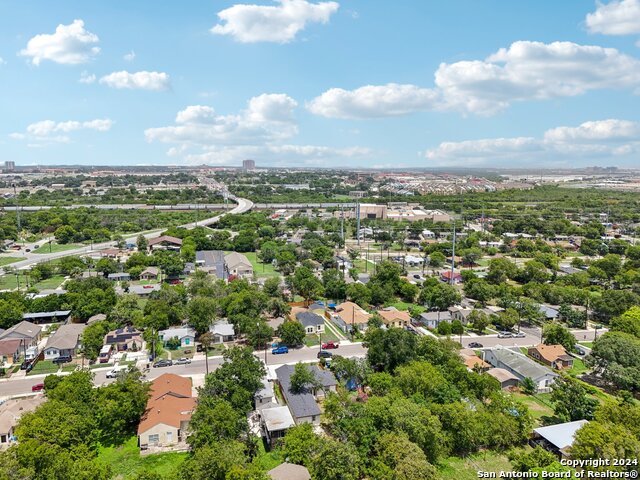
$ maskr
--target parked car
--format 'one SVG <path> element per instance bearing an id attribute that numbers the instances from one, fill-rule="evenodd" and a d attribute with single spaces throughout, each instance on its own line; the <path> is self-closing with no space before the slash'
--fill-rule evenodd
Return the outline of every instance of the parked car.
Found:
<path id="1" fill-rule="evenodd" d="M 189 364 L 191 363 L 191 359 L 185 357 L 181 357 L 173 362 L 174 365 L 184 365 Z"/>
<path id="2" fill-rule="evenodd" d="M 525 338 L 526 336 L 527 335 L 523 332 L 518 332 L 511 335 L 515 338 Z"/>
<path id="3" fill-rule="evenodd" d="M 21 370 L 27 370 L 30 364 L 30 361 L 27 360 L 22 363 L 20 367 Z"/>
<path id="4" fill-rule="evenodd" d="M 500 332 L 499 332 L 497 337 L 500 338 L 512 338 L 513 336 L 514 335 L 510 332 L 506 331 L 502 331 Z"/>
<path id="5" fill-rule="evenodd" d="M 32 386 L 32 392 L 38 392 L 44 390 L 44 383 L 40 383 Z"/>
<path id="6" fill-rule="evenodd" d="M 68 363 L 72 361 L 72 360 L 71 356 L 59 356 L 53 360 L 53 363 L 56 364 L 61 365 L 59 364 Z"/>
<path id="7" fill-rule="evenodd" d="M 172 366 L 173 364 L 172 360 L 158 360 L 160 361 L 156 361 L 153 365 L 154 368 L 163 367 Z"/>
<path id="8" fill-rule="evenodd" d="M 477 342 L 470 342 L 468 345 L 469 348 L 481 348 L 484 346 L 481 343 Z"/>
<path id="9" fill-rule="evenodd" d="M 326 351 L 322 350 L 318 352 L 317 357 L 318 359 L 323 358 L 331 358 L 333 357 L 333 353 Z"/>
<path id="10" fill-rule="evenodd" d="M 581 356 L 583 356 L 587 353 L 585 349 L 579 346 L 576 346 L 575 349 L 577 354 Z"/>
<path id="11" fill-rule="evenodd" d="M 273 355 L 280 354 L 287 354 L 288 352 L 288 347 L 284 346 L 280 346 L 271 350 Z"/>
<path id="12" fill-rule="evenodd" d="M 128 366 L 118 366 L 107 372 L 106 377 L 107 378 L 116 378 L 119 373 L 123 371 L 127 370 Z"/>
<path id="13" fill-rule="evenodd" d="M 336 343 L 331 341 L 322 344 L 322 349 L 325 350 L 331 349 L 335 349 L 339 348 L 339 343 Z"/>

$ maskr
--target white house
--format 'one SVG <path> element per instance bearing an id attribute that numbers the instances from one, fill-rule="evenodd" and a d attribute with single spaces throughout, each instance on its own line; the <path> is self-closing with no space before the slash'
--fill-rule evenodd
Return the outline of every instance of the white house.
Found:
<path id="1" fill-rule="evenodd" d="M 164 330 L 158 332 L 161 339 L 165 345 L 170 340 L 174 338 L 179 338 L 181 347 L 190 347 L 194 346 L 195 342 L 196 333 L 195 329 L 188 327 L 172 327 L 168 329 Z"/>

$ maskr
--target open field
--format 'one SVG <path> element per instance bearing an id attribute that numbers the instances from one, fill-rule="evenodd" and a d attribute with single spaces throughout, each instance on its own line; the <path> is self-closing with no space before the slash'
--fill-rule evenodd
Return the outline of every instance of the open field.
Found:
<path id="1" fill-rule="evenodd" d="M 279 274 L 274 268 L 272 264 L 268 263 L 262 263 L 257 257 L 257 252 L 246 252 L 244 254 L 251 263 L 253 267 L 254 272 L 257 277 L 270 277 L 279 276 Z"/>
<path id="2" fill-rule="evenodd" d="M 19 261 L 23 259 L 19 257 L 3 256 L 1 257 L 0 258 L 0 267 L 8 265 Z"/>
<path id="3" fill-rule="evenodd" d="M 462 458 L 456 457 L 450 457 L 441 461 L 437 467 L 443 479 L 468 480 L 477 480 L 478 476 L 477 471 L 493 472 L 508 471 L 512 470 L 511 464 L 506 456 L 493 452 L 488 451 L 486 452 Z"/>

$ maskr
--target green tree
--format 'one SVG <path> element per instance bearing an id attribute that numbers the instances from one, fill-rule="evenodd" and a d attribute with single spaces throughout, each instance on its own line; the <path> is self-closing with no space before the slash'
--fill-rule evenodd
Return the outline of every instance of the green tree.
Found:
<path id="1" fill-rule="evenodd" d="M 99 354 L 100 350 L 104 344 L 104 336 L 115 326 L 108 321 L 104 320 L 102 321 L 98 321 L 86 327 L 81 334 L 83 353 L 85 357 L 92 361 L 96 360 Z"/>
<path id="2" fill-rule="evenodd" d="M 290 389 L 295 393 L 300 393 L 309 389 L 319 388 L 320 384 L 314 373 L 312 371 L 306 364 L 299 362 L 294 367 L 294 371 L 291 376 L 291 382 Z"/>
<path id="3" fill-rule="evenodd" d="M 283 344 L 290 347 L 295 347 L 303 344 L 306 333 L 303 325 L 296 321 L 284 321 L 278 328 L 276 333 L 280 337 L 282 345 Z"/>
<path id="4" fill-rule="evenodd" d="M 368 349 L 367 354 L 367 358 L 371 366 L 377 371 L 385 371 L 390 372 L 394 371 L 397 366 L 409 362 L 415 358 L 417 342 L 415 335 L 403 329 L 395 328 L 389 328 L 388 330 L 378 329 L 367 331 L 364 344 Z"/>
<path id="5" fill-rule="evenodd" d="M 342 443 L 336 440 L 330 439 L 324 439 L 320 444 L 317 452 L 313 457 L 310 463 L 309 468 L 312 478 L 327 480 L 356 480 L 360 479 L 361 463 L 358 453 L 350 443 Z"/>
<path id="6" fill-rule="evenodd" d="M 634 306 L 618 317 L 614 318 L 611 322 L 611 331 L 617 331 L 630 334 L 640 338 L 640 306 Z"/>
<path id="7" fill-rule="evenodd" d="M 96 264 L 96 271 L 100 272 L 105 276 L 112 273 L 116 273 L 118 270 L 118 264 L 113 259 L 109 258 L 101 258 Z"/>
<path id="8" fill-rule="evenodd" d="M 312 424 L 308 423 L 303 423 L 288 430 L 284 438 L 283 445 L 283 453 L 289 462 L 306 466 L 311 465 L 311 460 L 316 453 L 321 440 L 313 430 Z"/>
<path id="9" fill-rule="evenodd" d="M 146 252 L 148 248 L 148 242 L 147 238 L 143 235 L 142 234 L 137 237 L 136 245 L 137 243 L 137 248 L 139 252 Z"/>
<path id="10" fill-rule="evenodd" d="M 302 266 L 295 270 L 293 277 L 290 280 L 293 291 L 304 298 L 307 304 L 313 299 L 322 296 L 324 293 L 324 288 L 321 281 L 315 276 L 311 270 L 306 267 Z"/>
<path id="11" fill-rule="evenodd" d="M 591 353 L 585 360 L 588 366 L 592 367 L 594 373 L 600 375 L 606 380 L 618 388 L 636 392 L 640 390 L 640 339 L 629 334 L 621 332 L 607 332 L 594 343 Z"/>
<path id="12" fill-rule="evenodd" d="M 598 401 L 594 398 L 588 396 L 586 389 L 576 380 L 569 377 L 562 376 L 557 378 L 552 387 L 552 391 L 551 400 L 554 405 L 554 411 L 556 416 L 566 422 L 586 419 L 587 420 L 592 420 L 596 409 L 598 405 Z"/>
<path id="13" fill-rule="evenodd" d="M 474 309 L 469 316 L 468 320 L 472 326 L 473 329 L 477 331 L 482 333 L 488 326 L 490 322 L 488 316 L 483 311 L 478 309 Z"/>
<path id="14" fill-rule="evenodd" d="M 551 322 L 543 325 L 543 342 L 548 345 L 561 345 L 569 352 L 574 351 L 576 340 L 574 336 L 566 326 L 558 322 Z"/>
<path id="15" fill-rule="evenodd" d="M 256 322 L 255 326 L 251 327 L 248 332 L 248 340 L 251 346 L 257 349 L 263 349 L 268 347 L 271 342 L 274 335 L 274 331 L 262 318 Z"/>
<path id="16" fill-rule="evenodd" d="M 359 283 L 352 283 L 347 286 L 346 293 L 348 299 L 353 302 L 364 308 L 370 304 L 371 300 L 371 293 L 369 289 L 366 285 Z"/>
<path id="17" fill-rule="evenodd" d="M 199 335 L 206 333 L 214 322 L 216 317 L 217 303 L 214 298 L 208 297 L 197 296 L 190 299 L 187 306 L 189 325 L 193 327 Z"/>

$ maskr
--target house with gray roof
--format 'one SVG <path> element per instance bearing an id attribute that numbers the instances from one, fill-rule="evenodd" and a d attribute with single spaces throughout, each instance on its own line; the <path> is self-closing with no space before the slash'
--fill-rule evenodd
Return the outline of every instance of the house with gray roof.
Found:
<path id="1" fill-rule="evenodd" d="M 160 331 L 158 333 L 165 346 L 168 341 L 174 338 L 178 338 L 180 340 L 180 344 L 182 348 L 194 346 L 195 342 L 196 332 L 193 328 L 186 326 L 182 327 L 171 327 L 168 329 Z"/>
<path id="2" fill-rule="evenodd" d="M 44 356 L 45 360 L 53 360 L 61 356 L 67 356 L 71 357 L 75 356 L 76 352 L 81 346 L 81 334 L 87 326 L 84 324 L 63 324 L 48 338 L 47 344 L 44 350 Z"/>
<path id="3" fill-rule="evenodd" d="M 229 274 L 239 278 L 249 278 L 253 276 L 253 266 L 246 256 L 237 252 L 232 252 L 227 255 L 224 258 L 226 269 Z"/>
<path id="4" fill-rule="evenodd" d="M 23 320 L 30 322 L 41 324 L 42 323 L 51 323 L 66 322 L 71 314 L 71 310 L 62 310 L 60 311 L 39 312 L 35 312 L 27 313 L 23 314 Z"/>
<path id="5" fill-rule="evenodd" d="M 325 370 L 321 370 L 315 365 L 307 366 L 315 376 L 322 388 L 308 388 L 298 393 L 291 391 L 291 377 L 294 371 L 294 365 L 283 365 L 275 370 L 277 382 L 293 418 L 296 424 L 307 423 L 319 424 L 321 411 L 316 401 L 325 397 L 325 391 L 336 391 L 337 381 L 331 372 Z"/>
<path id="6" fill-rule="evenodd" d="M 296 314 L 295 317 L 298 322 L 302 324 L 305 329 L 306 334 L 323 333 L 324 331 L 324 319 L 320 316 L 315 313 L 308 311 L 301 311 Z"/>
<path id="7" fill-rule="evenodd" d="M 535 445 L 539 445 L 549 451 L 563 458 L 569 457 L 569 448 L 573 445 L 577 431 L 589 422 L 586 420 L 578 420 L 549 426 L 541 427 L 534 429 L 531 442 Z"/>
<path id="8" fill-rule="evenodd" d="M 23 339 L 27 347 L 36 346 L 39 340 L 40 340 L 42 328 L 35 324 L 25 320 L 11 327 L 0 334 L 0 340 L 14 338 Z"/>
<path id="9" fill-rule="evenodd" d="M 272 446 L 278 439 L 283 438 L 289 429 L 296 425 L 288 407 L 286 406 L 275 406 L 259 410 L 261 426 L 265 437 L 268 443 Z"/>
<path id="10" fill-rule="evenodd" d="M 225 321 L 218 322 L 210 326 L 209 329 L 214 338 L 214 343 L 219 343 L 230 342 L 234 340 L 235 336 L 235 332 L 234 325 L 225 320 Z"/>
<path id="11" fill-rule="evenodd" d="M 217 277 L 219 279 L 226 280 L 228 274 L 226 269 L 224 252 L 220 250 L 204 250 L 202 251 L 197 251 L 195 265 L 197 268 Z"/>
<path id="12" fill-rule="evenodd" d="M 304 466 L 285 462 L 281 464 L 269 471 L 267 473 L 272 480 L 311 480 L 311 476 L 308 469 Z"/>
<path id="13" fill-rule="evenodd" d="M 526 378 L 531 378 L 535 384 L 537 392 L 549 392 L 558 375 L 548 368 L 537 363 L 531 359 L 520 353 L 510 349 L 499 346 L 485 351 L 485 356 L 484 360 L 489 363 L 494 367 L 504 369 L 510 372 L 522 381 Z"/>
<path id="14" fill-rule="evenodd" d="M 430 311 L 421 313 L 418 321 L 428 328 L 436 329 L 440 323 L 445 322 L 452 322 L 451 312 L 447 311 Z"/>

